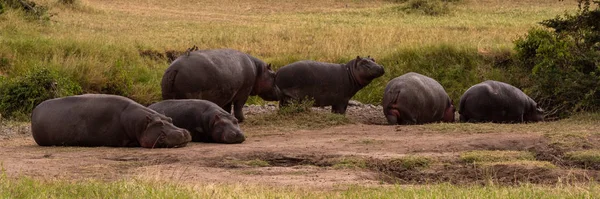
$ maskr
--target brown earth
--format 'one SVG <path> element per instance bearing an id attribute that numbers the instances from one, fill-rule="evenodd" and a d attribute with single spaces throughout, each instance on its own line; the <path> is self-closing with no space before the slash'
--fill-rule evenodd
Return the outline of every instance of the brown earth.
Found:
<path id="1" fill-rule="evenodd" d="M 587 181 L 591 178 L 600 179 L 599 171 L 570 168 L 559 166 L 554 168 L 508 163 L 501 163 L 486 167 L 462 162 L 459 157 L 461 152 L 475 150 L 508 150 L 540 152 L 549 151 L 546 137 L 540 133 L 499 129 L 495 132 L 484 133 L 462 132 L 441 132 L 418 126 L 399 126 L 373 125 L 385 121 L 375 113 L 380 107 L 373 106 L 369 108 L 350 107 L 349 116 L 358 123 L 315 130 L 291 129 L 241 125 L 248 137 L 245 143 L 230 145 L 223 144 L 191 143 L 182 148 L 163 149 L 92 147 L 39 147 L 32 139 L 28 125 L 3 125 L 0 131 L 0 163 L 8 176 L 24 175 L 44 179 L 66 179 L 70 180 L 93 179 L 103 180 L 136 179 L 166 180 L 189 183 L 243 183 L 278 186 L 299 186 L 320 189 L 333 189 L 349 185 L 376 186 L 389 183 L 433 183 L 440 182 L 485 184 L 490 182 L 503 184 L 534 183 L 550 184 L 560 181 Z M 428 167 L 414 168 L 393 161 L 407 157 L 424 157 L 431 161 Z M 259 110 L 248 106 L 247 117 L 272 110 L 265 106 Z"/>

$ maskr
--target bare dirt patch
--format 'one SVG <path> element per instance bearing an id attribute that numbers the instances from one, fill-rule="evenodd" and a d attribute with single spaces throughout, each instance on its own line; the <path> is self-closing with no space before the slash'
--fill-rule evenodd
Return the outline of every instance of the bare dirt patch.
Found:
<path id="1" fill-rule="evenodd" d="M 190 183 L 244 183 L 279 186 L 306 186 L 317 189 L 333 189 L 349 185 L 378 186 L 389 183 L 416 184 L 448 182 L 459 184 L 509 184 L 530 183 L 551 184 L 561 181 L 579 182 L 600 179 L 598 170 L 578 169 L 562 163 L 563 157 L 552 148 L 543 132 L 521 129 L 517 127 L 501 128 L 491 131 L 444 131 L 435 126 L 420 125 L 412 126 L 373 125 L 370 121 L 385 121 L 375 113 L 378 106 L 368 107 L 374 114 L 364 116 L 348 115 L 357 123 L 318 129 L 275 128 L 263 126 L 241 125 L 248 137 L 245 143 L 232 145 L 200 143 L 191 143 L 182 148 L 162 149 L 93 147 L 39 147 L 33 141 L 26 123 L 8 125 L 4 123 L 0 132 L 0 161 L 8 176 L 24 175 L 45 179 L 61 179 L 78 180 L 91 178 L 109 181 L 130 178 L 169 180 Z M 484 165 L 461 161 L 460 153 L 474 150 L 528 151 L 536 155 L 536 161 L 549 161 L 550 167 L 538 164 L 502 162 Z M 249 117 L 253 117 L 267 105 L 260 109 L 247 111 Z"/>

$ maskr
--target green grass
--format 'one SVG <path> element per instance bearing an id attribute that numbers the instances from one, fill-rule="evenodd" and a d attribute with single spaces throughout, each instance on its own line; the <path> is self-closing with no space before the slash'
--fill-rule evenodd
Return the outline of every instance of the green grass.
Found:
<path id="1" fill-rule="evenodd" d="M 343 157 L 335 161 L 335 164 L 332 165 L 332 168 L 337 169 L 362 169 L 367 168 L 367 163 L 365 159 L 364 158 L 352 157 Z"/>
<path id="2" fill-rule="evenodd" d="M 293 113 L 287 113 L 283 114 L 278 112 L 259 115 L 247 118 L 243 125 L 258 126 L 263 126 L 276 128 L 299 129 L 320 129 L 335 126 L 349 124 L 353 123 L 352 121 L 343 115 L 326 112 L 318 111 L 303 111 L 305 112 Z"/>
<path id="3" fill-rule="evenodd" d="M 535 160 L 534 156 L 531 152 L 523 151 L 494 151 L 478 150 L 472 151 L 464 152 L 460 154 L 460 159 L 465 162 L 469 163 L 484 162 L 502 162 L 506 161 L 525 160 Z"/>
<path id="4" fill-rule="evenodd" d="M 487 168 L 493 167 L 496 166 L 513 166 L 517 167 L 534 168 L 538 168 L 553 169 L 557 168 L 556 165 L 546 161 L 521 160 L 520 160 L 512 160 L 508 161 L 503 161 L 483 162 L 476 162 L 476 165 L 480 167 Z"/>
<path id="5" fill-rule="evenodd" d="M 565 155 L 566 159 L 587 166 L 593 166 L 600 167 L 600 150 L 583 150 L 581 151 L 575 151 L 567 152 Z"/>
<path id="6" fill-rule="evenodd" d="M 7 198 L 591 198 L 600 194 L 600 187 L 596 184 L 543 186 L 525 185 L 507 187 L 499 186 L 458 186 L 446 184 L 415 186 L 407 186 L 397 185 L 385 187 L 371 188 L 360 186 L 354 186 L 327 191 L 308 191 L 302 188 L 281 188 L 277 189 L 246 184 L 201 184 L 197 185 L 142 181 L 143 180 L 123 180 L 111 182 L 91 181 L 80 181 L 74 182 L 58 180 L 45 181 L 22 177 L 14 180 L 3 176 L 0 180 L 0 198 Z"/>

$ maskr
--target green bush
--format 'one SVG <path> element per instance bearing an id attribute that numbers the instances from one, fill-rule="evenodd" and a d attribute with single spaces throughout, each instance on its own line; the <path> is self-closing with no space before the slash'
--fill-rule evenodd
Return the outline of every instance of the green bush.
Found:
<path id="1" fill-rule="evenodd" d="M 600 28 L 597 23 L 600 19 L 600 1 L 594 1 L 595 7 L 591 9 L 590 1 L 579 0 L 579 11 L 573 15 L 559 16 L 553 19 L 543 21 L 541 24 L 550 29 L 531 29 L 526 36 L 515 41 L 516 59 L 518 65 L 531 72 L 529 76 L 530 82 L 525 84 L 526 90 L 543 108 L 547 110 L 547 115 L 551 117 L 565 117 L 579 111 L 600 111 Z"/>
<path id="2" fill-rule="evenodd" d="M 405 6 L 398 8 L 409 13 L 421 13 L 427 15 L 434 16 L 438 16 L 448 14 L 450 13 L 450 9 L 447 2 L 444 2 L 440 0 L 411 0 L 407 2 Z"/>
<path id="3" fill-rule="evenodd" d="M 57 71 L 46 68 L 33 68 L 24 77 L 8 78 L 0 78 L 0 113 L 5 117 L 20 119 L 26 119 L 33 109 L 40 103 L 46 100 L 59 97 L 80 94 L 81 92 L 81 87 L 76 83 L 68 79 Z"/>

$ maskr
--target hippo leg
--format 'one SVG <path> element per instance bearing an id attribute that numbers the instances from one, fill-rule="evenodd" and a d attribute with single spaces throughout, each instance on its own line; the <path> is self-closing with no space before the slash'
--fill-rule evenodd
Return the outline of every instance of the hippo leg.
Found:
<path id="1" fill-rule="evenodd" d="M 247 100 L 238 100 L 233 103 L 234 115 L 235 117 L 240 123 L 244 121 L 243 110 L 244 105 L 246 101 Z"/>
<path id="2" fill-rule="evenodd" d="M 347 101 L 346 103 L 334 105 L 332 105 L 332 113 L 341 114 L 345 114 L 348 104 Z"/>
<path id="3" fill-rule="evenodd" d="M 469 118 L 464 114 L 460 114 L 460 118 L 459 116 L 460 120 L 460 122 L 468 122 L 469 120 Z"/>
<path id="4" fill-rule="evenodd" d="M 232 102 L 230 102 L 221 108 L 225 109 L 224 110 L 231 114 L 232 106 Z"/>

